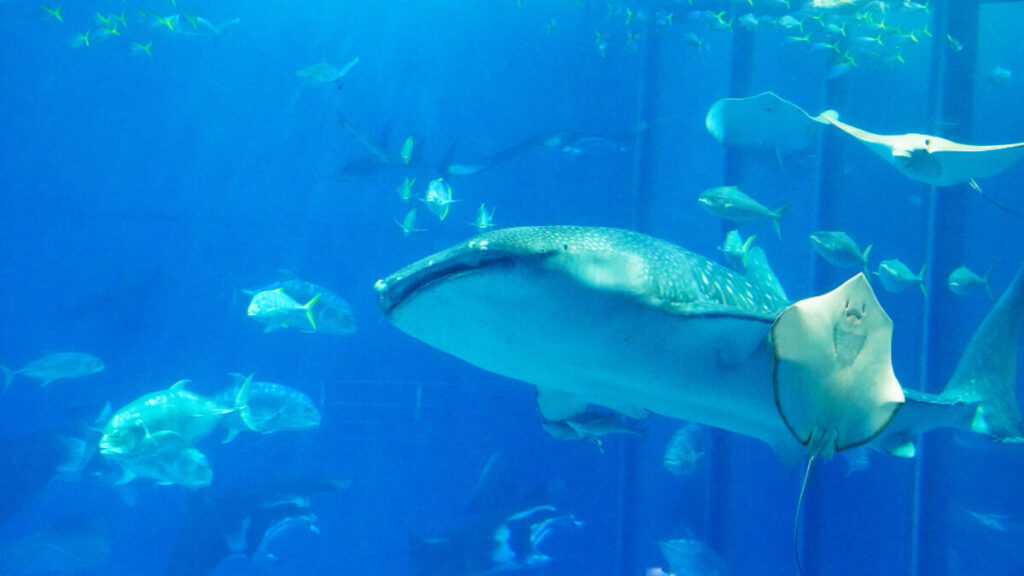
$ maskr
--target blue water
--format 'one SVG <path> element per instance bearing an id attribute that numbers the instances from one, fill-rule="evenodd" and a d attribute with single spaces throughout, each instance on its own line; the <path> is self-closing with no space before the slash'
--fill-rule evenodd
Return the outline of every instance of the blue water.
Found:
<path id="1" fill-rule="evenodd" d="M 457 2 L 177 2 L 68 2 L 59 22 L 34 3 L 0 2 L 0 321 L 0 363 L 17 368 L 50 350 L 80 350 L 103 358 L 104 372 L 42 388 L 20 377 L 0 401 L 0 447 L 32 435 L 74 434 L 109 401 L 114 408 L 185 378 L 198 393 L 216 395 L 237 371 L 295 387 L 322 403 L 323 423 L 317 430 L 203 441 L 219 495 L 275 478 L 351 479 L 350 488 L 312 496 L 320 535 L 291 533 L 280 540 L 281 560 L 267 565 L 229 558 L 216 574 L 411 574 L 411 537 L 446 535 L 465 523 L 479 473 L 493 453 L 504 455 L 523 490 L 547 483 L 552 503 L 573 513 L 584 526 L 558 531 L 541 548 L 555 560 L 535 574 L 637 575 L 664 563 L 657 541 L 687 536 L 709 544 L 734 574 L 795 574 L 791 531 L 803 463 L 783 462 L 762 442 L 711 430 L 710 452 L 695 476 L 675 478 L 662 467 L 663 448 L 680 423 L 656 416 L 641 424 L 643 437 L 610 436 L 604 446 L 553 440 L 541 429 L 532 387 L 481 371 L 401 334 L 377 311 L 373 283 L 404 265 L 469 237 L 479 203 L 495 209 L 496 226 L 574 224 L 633 228 L 714 257 L 725 228 L 695 202 L 705 188 L 734 183 L 771 208 L 792 201 L 779 241 L 768 225 L 749 224 L 791 298 L 801 298 L 835 286 L 851 273 L 829 267 L 813 253 L 806 236 L 817 229 L 844 230 L 872 251 L 872 269 L 882 258 L 900 258 L 915 271 L 927 261 L 933 294 L 877 292 L 895 323 L 894 365 L 903 386 L 939 391 L 991 303 L 983 293 L 955 298 L 944 286 L 945 277 L 962 263 L 990 276 L 997 297 L 1024 260 L 1024 222 L 986 203 L 965 185 L 937 190 L 907 179 L 864 148 L 828 133 L 825 146 L 779 159 L 770 151 L 743 152 L 738 170 L 704 127 L 704 114 L 717 99 L 773 91 L 813 112 L 836 107 L 846 121 L 878 133 L 928 132 L 979 144 L 1023 141 L 1024 53 L 1018 49 L 1024 10 L 1017 2 L 981 6 L 973 77 L 944 79 L 973 96 L 970 118 L 937 118 L 933 80 L 950 44 L 938 34 L 904 50 L 905 63 L 868 62 L 827 83 L 828 57 L 783 39 L 787 32 L 765 28 L 754 31 L 750 54 L 732 50 L 735 35 L 689 19 L 687 2 L 629 6 L 644 16 L 627 25 L 624 6 L 589 0 Z M 809 485 L 802 548 L 813 574 L 1021 573 L 1024 562 L 1018 543 L 1024 520 L 1018 480 L 1024 467 L 1021 450 L 935 431 L 913 461 L 874 454 L 868 469 L 850 475 L 839 458 L 816 468 Z M 138 480 L 122 487 L 88 477 L 50 482 L 0 528 L 0 566 L 24 540 L 67 517 L 100 519 L 87 562 L 18 573 L 160 574 L 166 567 L 193 492 Z M 269 284 L 280 268 L 332 289 L 351 302 L 359 328 L 351 337 L 262 330 L 245 314 L 245 290 Z M 443 222 L 417 202 L 421 231 L 404 238 L 396 223 L 409 210 L 395 191 L 405 177 L 416 177 L 419 194 L 445 161 L 471 162 L 533 135 L 558 131 L 628 136 L 622 151 L 599 149 L 576 154 L 535 147 L 483 173 L 448 178 L 457 201 Z M 415 161 L 369 177 L 345 172 L 367 152 L 338 122 L 338 116 L 395 154 L 409 135 L 415 141 Z M 985 193 L 1021 212 L 1024 163 L 980 182 Z M 339 86 L 303 82 L 295 72 L 323 60 L 339 65 L 360 58 Z M 15 480 L 5 491 L 28 490 L 27 473 L 39 459 L 0 448 L 0 463 Z M 216 38 L 185 36 L 186 13 L 217 23 L 240 19 Z M 128 27 L 101 41 L 95 14 L 125 11 Z M 750 58 L 746 90 L 730 92 L 731 66 L 739 58 Z M 929 213 L 944 205 L 961 227 L 929 230 Z M 178 32 L 160 28 L 140 12 L 181 15 Z M 1005 514 L 1007 531 L 984 526 L 970 512 Z M 1015 73 L 1006 84 L 986 81 L 986 72 L 997 66 Z M 71 47 L 72 37 L 92 29 L 90 46 Z M 781 15 L 774 2 L 756 0 L 754 10 Z M 702 55 L 686 34 L 697 33 L 710 49 Z M 675 12 L 671 26 L 656 23 L 658 10 Z M 610 36 L 603 56 L 595 44 L 596 30 Z M 743 5 L 704 3 L 739 16 Z M 831 189 L 819 185 L 826 170 L 841 184 Z M 130 49 L 152 41 L 151 56 Z M 723 182 L 727 168 L 741 182 Z"/>

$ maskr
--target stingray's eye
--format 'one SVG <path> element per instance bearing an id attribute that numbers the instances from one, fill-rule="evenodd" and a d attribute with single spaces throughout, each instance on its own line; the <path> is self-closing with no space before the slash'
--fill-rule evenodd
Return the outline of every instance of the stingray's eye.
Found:
<path id="1" fill-rule="evenodd" d="M 931 140 L 926 138 L 924 141 L 925 146 L 930 146 L 930 142 Z"/>

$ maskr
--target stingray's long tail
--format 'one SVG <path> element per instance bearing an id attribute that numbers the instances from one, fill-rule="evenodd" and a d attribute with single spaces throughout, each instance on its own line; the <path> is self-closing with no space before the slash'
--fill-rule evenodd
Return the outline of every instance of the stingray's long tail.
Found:
<path id="1" fill-rule="evenodd" d="M 985 194 L 977 183 L 972 179 L 969 183 L 970 188 L 976 192 L 977 192 L 980 197 L 995 207 L 1015 217 L 1024 219 L 1024 213 L 1015 210 L 999 202 L 990 196 Z"/>
<path id="2" fill-rule="evenodd" d="M 802 517 L 802 508 L 809 477 L 813 466 L 817 458 L 817 454 L 814 454 L 808 461 L 798 500 L 794 521 L 793 534 L 793 543 L 795 560 L 799 576 L 804 576 L 804 572 L 801 560 L 799 541 L 799 530 Z"/>

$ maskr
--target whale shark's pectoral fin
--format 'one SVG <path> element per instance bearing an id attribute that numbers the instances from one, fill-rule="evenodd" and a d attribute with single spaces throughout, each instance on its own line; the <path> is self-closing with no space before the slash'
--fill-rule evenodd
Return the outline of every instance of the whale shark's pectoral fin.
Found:
<path id="1" fill-rule="evenodd" d="M 537 388 L 537 404 L 543 417 L 550 421 L 563 421 L 585 412 L 588 402 L 579 396 L 574 394 L 543 388 Z"/>
<path id="2" fill-rule="evenodd" d="M 537 387 L 537 401 L 538 407 L 544 419 L 550 422 L 561 422 L 585 414 L 588 404 L 597 404 L 613 410 L 633 419 L 643 419 L 650 415 L 648 411 L 640 406 L 618 402 L 611 402 L 601 399 L 587 398 L 578 394 L 545 388 Z"/>
<path id="3" fill-rule="evenodd" d="M 865 275 L 859 274 L 838 288 L 826 294 L 797 302 L 786 309 L 774 322 L 771 335 L 775 355 L 773 375 L 775 399 L 780 414 L 793 435 L 815 455 L 830 456 L 835 452 L 867 443 L 884 430 L 904 401 L 904 395 L 891 366 L 891 341 L 893 324 L 878 302 Z"/>

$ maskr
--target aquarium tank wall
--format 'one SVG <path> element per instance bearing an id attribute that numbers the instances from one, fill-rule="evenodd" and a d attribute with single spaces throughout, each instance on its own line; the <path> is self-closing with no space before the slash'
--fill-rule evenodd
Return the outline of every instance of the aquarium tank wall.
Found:
<path id="1" fill-rule="evenodd" d="M 317 2 L 166 0 L 19 2 L 1 1 L 0 193 L 0 373 L 0 574 L 134 575 L 339 574 L 847 575 L 1015 574 L 1022 572 L 1024 431 L 1018 399 L 1024 310 L 1024 82 L 1024 3 L 972 0 L 548 0 Z"/>

